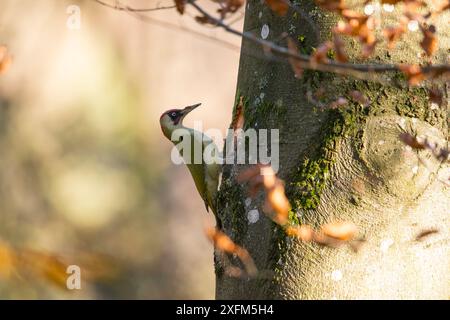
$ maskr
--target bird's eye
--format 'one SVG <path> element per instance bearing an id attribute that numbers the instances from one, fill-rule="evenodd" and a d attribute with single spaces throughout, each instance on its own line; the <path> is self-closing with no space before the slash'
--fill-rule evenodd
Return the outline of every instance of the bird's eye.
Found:
<path id="1" fill-rule="evenodd" d="M 176 112 L 172 112 L 171 115 L 173 117 L 174 117 L 178 114 Z"/>

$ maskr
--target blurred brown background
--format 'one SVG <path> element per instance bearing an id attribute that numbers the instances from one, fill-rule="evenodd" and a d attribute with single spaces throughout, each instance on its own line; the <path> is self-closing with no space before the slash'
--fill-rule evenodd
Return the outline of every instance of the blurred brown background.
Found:
<path id="1" fill-rule="evenodd" d="M 6 73 L 0 76 L 0 241 L 18 250 L 24 248 L 60 255 L 71 264 L 83 265 L 83 256 L 96 255 L 109 257 L 117 271 L 114 277 L 104 281 L 84 282 L 82 268 L 82 289 L 72 291 L 60 288 L 43 278 L 17 275 L 0 278 L 0 298 L 123 298 L 134 299 L 179 298 L 214 298 L 213 248 L 203 234 L 204 223 L 214 221 L 206 212 L 186 167 L 173 165 L 170 159 L 171 144 L 160 134 L 159 115 L 167 109 L 202 102 L 203 106 L 191 114 L 186 124 L 192 124 L 194 120 L 202 120 L 205 128 L 226 128 L 230 120 L 236 82 L 240 40 L 218 30 L 195 24 L 193 11 L 179 17 L 175 10 L 153 12 L 146 15 L 173 26 L 166 26 L 139 20 L 129 14 L 100 6 L 92 1 L 22 0 L 2 0 L 0 15 L 0 43 L 7 45 L 15 61 Z M 68 29 L 67 20 L 72 16 L 65 11 L 72 4 L 81 8 L 81 29 Z M 136 7 L 171 5 L 171 1 L 123 1 L 127 4 Z M 187 28 L 235 44 L 233 48 L 183 29 Z M 242 19 L 234 27 L 241 28 Z"/>

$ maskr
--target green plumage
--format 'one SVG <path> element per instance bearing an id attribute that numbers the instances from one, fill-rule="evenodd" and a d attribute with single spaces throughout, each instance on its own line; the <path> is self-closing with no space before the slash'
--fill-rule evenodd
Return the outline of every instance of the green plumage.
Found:
<path id="1" fill-rule="evenodd" d="M 198 164 L 194 163 L 194 152 L 201 149 L 202 155 L 207 145 L 214 149 L 216 156 L 218 151 L 212 139 L 200 132 L 189 128 L 184 128 L 190 133 L 189 136 L 182 139 L 190 138 L 190 155 L 184 155 L 181 149 L 183 145 L 181 142 L 176 145 L 184 159 L 189 170 L 192 176 L 198 191 L 205 203 L 206 209 L 211 208 L 214 213 L 216 213 L 216 206 L 215 201 L 219 180 L 221 167 L 218 163 L 206 164 L 202 158 L 202 163 Z"/>
<path id="2" fill-rule="evenodd" d="M 161 128 L 165 136 L 174 143 L 184 160 L 193 178 L 196 187 L 200 195 L 205 203 L 206 209 L 211 208 L 216 217 L 219 228 L 220 226 L 216 213 L 216 197 L 218 189 L 221 166 L 217 161 L 207 161 L 203 157 L 205 149 L 207 149 L 206 154 L 211 155 L 212 159 L 216 159 L 219 154 L 217 147 L 211 138 L 198 131 L 183 126 L 182 121 L 187 114 L 200 105 L 200 104 L 189 106 L 183 109 L 174 109 L 164 112 L 160 119 Z M 176 138 L 172 141 L 172 133 L 177 133 L 179 140 Z M 197 153 L 197 159 L 194 158 Z"/>

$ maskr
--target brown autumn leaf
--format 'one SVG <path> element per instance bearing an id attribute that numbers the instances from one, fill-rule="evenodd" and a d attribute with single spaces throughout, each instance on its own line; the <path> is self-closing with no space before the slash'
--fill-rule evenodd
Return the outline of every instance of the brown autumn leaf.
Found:
<path id="1" fill-rule="evenodd" d="M 207 237 L 211 240 L 214 245 L 218 250 L 223 251 L 227 253 L 231 253 L 232 254 L 236 252 L 237 246 L 226 234 L 220 231 L 213 227 L 210 227 L 206 229 L 206 233 Z"/>
<path id="2" fill-rule="evenodd" d="M 255 197 L 258 192 L 262 189 L 266 190 L 268 188 L 274 186 L 277 178 L 270 174 L 268 170 L 266 174 L 264 170 L 268 166 L 257 164 L 240 172 L 236 179 L 238 183 L 248 182 L 248 192 L 251 197 Z"/>
<path id="3" fill-rule="evenodd" d="M 333 39 L 333 44 L 336 56 L 336 60 L 344 63 L 348 62 L 348 59 L 344 49 L 344 43 L 338 36 L 334 36 Z"/>
<path id="4" fill-rule="evenodd" d="M 252 277 L 257 274 L 257 269 L 255 265 L 253 260 L 249 254 L 247 250 L 237 245 L 224 233 L 216 228 L 212 227 L 208 227 L 204 230 L 207 236 L 213 244 L 216 249 L 222 252 L 229 254 L 234 254 L 240 259 L 243 264 L 248 275 Z"/>
<path id="5" fill-rule="evenodd" d="M 434 103 L 440 106 L 443 104 L 443 93 L 440 89 L 436 87 L 431 87 L 433 88 L 429 89 L 429 99 L 431 103 Z"/>
<path id="6" fill-rule="evenodd" d="M 390 4 L 394 5 L 401 2 L 403 2 L 406 0 L 381 0 L 381 3 L 384 4 Z"/>
<path id="7" fill-rule="evenodd" d="M 450 8 L 450 0 L 443 0 L 439 2 L 438 2 L 437 6 L 436 11 L 437 14 L 441 13 L 446 10 L 449 10 Z"/>
<path id="8" fill-rule="evenodd" d="M 344 0 L 315 0 L 316 4 L 322 8 L 327 10 L 335 12 L 339 12 L 345 9 L 346 8 L 344 2 Z"/>
<path id="9" fill-rule="evenodd" d="M 282 180 L 278 179 L 275 173 L 272 168 L 268 165 L 260 165 L 260 173 L 263 178 L 263 184 L 266 189 L 272 188 L 275 187 L 278 182 Z"/>
<path id="10" fill-rule="evenodd" d="M 418 65 L 412 64 L 414 65 L 403 64 L 399 65 L 399 69 L 405 74 L 408 80 L 408 82 L 411 86 L 415 86 L 419 84 L 421 82 L 426 79 L 426 75 L 422 72 L 422 68 Z"/>
<path id="11" fill-rule="evenodd" d="M 408 133 L 402 133 L 399 135 L 399 139 L 404 143 L 414 149 L 416 149 L 420 150 L 425 149 L 425 145 L 417 139 L 418 138 Z"/>
<path id="12" fill-rule="evenodd" d="M 274 211 L 275 213 L 273 220 L 279 224 L 284 225 L 287 221 L 288 213 L 291 208 L 290 204 L 285 194 L 284 182 L 280 179 L 276 177 L 275 173 L 270 166 L 261 167 L 261 174 L 263 182 L 263 185 L 267 193 L 265 205 L 266 211 Z"/>
<path id="13" fill-rule="evenodd" d="M 406 29 L 405 25 L 401 24 L 401 25 L 394 27 L 388 27 L 383 30 L 383 34 L 386 39 L 387 39 L 388 43 L 388 47 L 389 49 L 393 49 L 394 48 L 396 43 L 402 36 L 406 31 Z"/>
<path id="14" fill-rule="evenodd" d="M 62 289 L 66 289 L 66 282 L 68 277 L 67 270 L 69 264 L 61 257 L 57 255 L 26 248 L 13 248 L 5 244 L 0 242 L 0 277 L 9 278 L 13 275 L 21 278 L 32 276 L 39 278 L 56 285 Z M 110 258 L 95 253 L 79 253 L 77 256 L 77 261 L 80 267 L 83 271 L 84 279 L 93 280 L 109 280 L 115 277 L 118 272 L 117 264 L 112 262 Z"/>
<path id="15" fill-rule="evenodd" d="M 245 121 L 244 114 L 245 110 L 243 109 L 245 108 L 244 103 L 244 97 L 240 95 L 239 101 L 235 109 L 235 113 L 231 124 L 231 127 L 235 132 L 240 129 L 243 129 Z"/>
<path id="16" fill-rule="evenodd" d="M 242 183 L 250 180 L 260 175 L 261 167 L 263 165 L 258 164 L 257 165 L 251 166 L 251 167 L 240 172 L 236 179 L 238 183 Z"/>
<path id="17" fill-rule="evenodd" d="M 357 20 L 359 26 L 365 24 L 369 17 L 362 13 L 346 8 L 341 12 L 341 16 L 346 20 L 348 21 Z"/>
<path id="18" fill-rule="evenodd" d="M 263 190 L 266 191 L 266 188 L 264 186 L 264 180 L 268 180 L 264 178 L 264 176 L 258 174 L 257 176 L 250 180 L 248 186 L 248 190 L 249 196 L 253 198 L 256 197 L 256 196 L 261 189 L 265 189 Z"/>
<path id="19" fill-rule="evenodd" d="M 288 226 L 285 230 L 286 234 L 291 237 L 296 237 L 301 240 L 307 242 L 311 241 L 313 238 L 314 231 L 310 226 L 306 225 L 301 225 L 299 226 Z"/>
<path id="20" fill-rule="evenodd" d="M 84 278 L 90 281 L 108 281 L 117 277 L 121 271 L 121 268 L 117 261 L 112 257 L 108 255 L 103 254 L 96 252 L 81 252 L 77 254 L 77 261 L 79 261 L 79 265 L 83 272 Z"/>
<path id="21" fill-rule="evenodd" d="M 47 280 L 52 283 L 62 288 L 66 288 L 67 275 L 66 271 L 67 271 L 68 264 L 63 261 L 61 257 L 51 254 L 40 252 L 33 250 L 25 249 L 18 253 L 17 258 L 18 262 L 21 268 L 29 272 Z"/>
<path id="22" fill-rule="evenodd" d="M 422 20 L 422 16 L 420 13 L 421 8 L 423 8 L 427 6 L 428 5 L 424 2 L 426 1 L 418 0 L 406 0 L 402 1 L 404 4 L 404 15 L 410 19 L 411 20 L 418 20 L 418 21 Z"/>
<path id="23" fill-rule="evenodd" d="M 342 222 L 330 224 L 323 227 L 321 233 L 315 232 L 311 227 L 306 225 L 298 226 L 288 225 L 288 218 L 291 207 L 289 202 L 285 194 L 284 184 L 282 180 L 276 177 L 275 173 L 270 166 L 260 165 L 256 165 L 238 174 L 237 181 L 242 182 L 249 181 L 249 184 L 256 190 L 260 188 L 264 188 L 267 194 L 264 206 L 264 210 L 274 222 L 282 226 L 286 234 L 291 237 L 296 237 L 303 241 L 313 241 L 321 245 L 331 247 L 337 247 L 353 239 L 356 234 L 357 230 L 355 226 L 348 222 Z M 357 252 L 357 245 L 353 243 L 352 248 Z M 212 238 L 211 234 L 209 237 Z"/>
<path id="24" fill-rule="evenodd" d="M 239 246 L 238 247 L 236 251 L 236 254 L 239 258 L 243 264 L 247 273 L 249 277 L 255 277 L 258 273 L 257 267 L 256 266 L 253 260 L 247 250 Z"/>
<path id="25" fill-rule="evenodd" d="M 371 56 L 375 50 L 375 48 L 378 42 L 374 37 L 373 35 L 372 35 L 368 37 L 368 42 L 363 43 L 362 50 L 362 56 L 363 58 L 367 58 Z"/>
<path id="26" fill-rule="evenodd" d="M 321 230 L 326 236 L 334 238 L 343 241 L 349 241 L 353 239 L 356 235 L 358 230 L 356 226 L 353 223 L 349 222 L 344 221 L 340 222 L 336 222 L 327 224 L 323 226 L 322 226 Z"/>
<path id="27" fill-rule="evenodd" d="M 181 15 L 184 14 L 185 7 L 187 2 L 187 0 L 174 0 L 175 4 L 177 10 Z"/>
<path id="28" fill-rule="evenodd" d="M 424 37 L 420 44 L 422 48 L 428 56 L 431 56 L 437 51 L 438 47 L 438 40 L 436 35 L 436 31 L 435 27 L 432 25 L 427 28 L 422 28 L 422 32 Z"/>
<path id="29" fill-rule="evenodd" d="M 300 78 L 302 76 L 303 72 L 304 71 L 302 67 L 301 62 L 293 57 L 289 57 L 288 60 L 294 72 L 296 78 Z M 293 54 L 294 55 L 299 55 L 299 51 L 297 46 L 295 42 L 292 38 L 288 37 L 287 40 L 287 45 L 289 53 Z"/>
<path id="30" fill-rule="evenodd" d="M 0 74 L 4 74 L 8 69 L 12 63 L 12 57 L 9 53 L 7 48 L 5 45 L 1 45 L 0 48 Z"/>
<path id="31" fill-rule="evenodd" d="M 358 27 L 357 23 L 355 22 L 351 24 L 343 21 L 338 21 L 337 25 L 333 28 L 333 32 L 337 34 L 342 34 L 351 36 L 355 36 L 358 35 L 359 28 Z"/>
<path id="32" fill-rule="evenodd" d="M 414 149 L 421 150 L 426 149 L 430 151 L 437 160 L 442 161 L 448 161 L 450 154 L 450 149 L 445 148 L 441 148 L 435 143 L 431 142 L 426 138 L 421 138 L 413 136 L 408 133 L 402 133 L 398 136 L 402 142 Z"/>
<path id="33" fill-rule="evenodd" d="M 214 24 L 216 23 L 207 16 L 195 16 L 195 20 L 200 24 Z"/>
<path id="34" fill-rule="evenodd" d="M 265 0 L 266 5 L 273 11 L 279 15 L 281 16 L 285 16 L 289 8 L 289 4 L 288 1 L 290 0 Z"/>
<path id="35" fill-rule="evenodd" d="M 313 235 L 312 242 L 314 242 L 318 244 L 319 245 L 327 247 L 336 248 L 344 244 L 346 242 L 335 238 L 331 237 L 319 232 L 314 232 Z"/>
<path id="36" fill-rule="evenodd" d="M 354 239 L 356 232 L 352 233 L 350 226 L 346 226 L 342 223 L 341 227 L 335 225 L 332 229 L 330 225 L 322 227 L 329 230 L 325 230 L 331 234 L 335 235 L 334 237 L 329 235 L 324 232 L 318 232 L 314 231 L 311 227 L 307 225 L 293 226 L 292 225 L 285 228 L 285 233 L 290 237 L 295 237 L 302 241 L 307 242 L 313 242 L 319 245 L 334 248 L 347 244 L 352 248 L 354 252 L 357 252 L 364 241 L 365 240 L 359 239 Z"/>
<path id="37" fill-rule="evenodd" d="M 291 208 L 290 204 L 285 194 L 284 184 L 279 180 L 277 180 L 276 185 L 267 191 L 266 203 L 265 207 L 266 211 L 272 211 L 275 213 L 272 217 L 273 221 L 280 225 L 284 225 L 288 222 L 288 218 L 289 212 Z"/>
<path id="38" fill-rule="evenodd" d="M 373 17 L 362 14 L 353 10 L 346 9 L 341 12 L 341 16 L 347 21 L 339 21 L 337 25 L 333 28 L 333 32 L 337 34 L 341 34 L 350 36 L 357 37 L 362 46 L 362 56 L 365 58 L 369 57 L 373 52 L 377 43 L 377 41 L 374 32 L 375 24 L 375 20 Z"/>
<path id="39" fill-rule="evenodd" d="M 288 221 L 288 215 L 291 208 L 290 204 L 285 194 L 285 190 L 283 181 L 275 176 L 277 175 L 270 166 L 258 164 L 245 170 L 238 175 L 237 180 L 240 183 L 248 181 L 249 183 L 249 193 L 252 197 L 256 196 L 257 192 L 262 189 L 266 192 L 264 207 L 264 212 L 275 222 L 280 225 L 285 225 Z"/>
<path id="40" fill-rule="evenodd" d="M 239 10 L 242 6 L 244 4 L 245 0 L 225 0 L 221 2 L 221 8 L 217 10 L 220 14 L 222 19 L 229 13 L 234 13 Z"/>
<path id="41" fill-rule="evenodd" d="M 421 0 L 381 0 L 381 4 L 388 4 L 395 5 L 401 3 L 403 3 L 405 7 L 405 12 L 410 13 L 417 12 L 420 7 L 422 7 L 426 6 L 425 2 Z"/>
<path id="42" fill-rule="evenodd" d="M 15 273 L 17 261 L 16 263 L 16 256 L 13 250 L 7 245 L 1 242 L 0 243 L 0 277 L 6 279 L 4 278 L 9 278 Z"/>
<path id="43" fill-rule="evenodd" d="M 333 43 L 332 43 L 328 41 L 318 47 L 311 56 L 310 58 L 310 62 L 314 65 L 314 64 L 327 63 L 329 62 L 328 55 L 329 51 L 333 48 Z"/>
<path id="44" fill-rule="evenodd" d="M 60 258 L 55 255 L 39 252 L 34 250 L 26 249 L 18 250 L 0 242 L 0 276 L 8 278 L 15 274 L 19 276 L 25 273 L 35 275 L 57 285 L 62 288 L 66 288 L 67 272 L 66 274 L 67 264 L 63 263 Z"/>

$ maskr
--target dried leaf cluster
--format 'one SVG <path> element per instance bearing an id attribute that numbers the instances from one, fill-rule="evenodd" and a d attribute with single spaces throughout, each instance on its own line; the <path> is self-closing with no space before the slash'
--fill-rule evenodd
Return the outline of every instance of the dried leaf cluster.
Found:
<path id="1" fill-rule="evenodd" d="M 353 223 L 342 221 L 330 223 L 322 226 L 320 231 L 316 231 L 311 227 L 307 225 L 293 225 L 289 223 L 289 215 L 291 206 L 285 194 L 284 182 L 276 176 L 272 168 L 264 165 L 255 165 L 239 174 L 237 178 L 237 183 L 242 183 L 247 182 L 250 197 L 255 197 L 260 190 L 263 190 L 265 194 L 265 202 L 262 210 L 278 225 L 282 226 L 288 236 L 295 237 L 306 242 L 314 242 L 323 246 L 336 247 L 356 239 L 357 229 Z M 352 247 L 356 250 L 356 246 Z"/>
<path id="2" fill-rule="evenodd" d="M 450 151 L 448 148 L 440 147 L 435 143 L 430 141 L 425 137 L 417 137 L 412 135 L 408 133 L 402 133 L 398 136 L 402 142 L 414 149 L 421 150 L 428 150 L 432 153 L 434 157 L 440 161 L 449 161 Z"/>
<path id="3" fill-rule="evenodd" d="M 257 269 L 255 265 L 253 260 L 247 250 L 236 244 L 224 233 L 216 228 L 208 227 L 204 230 L 207 236 L 213 244 L 216 250 L 223 253 L 222 258 L 224 261 L 225 272 L 230 276 L 235 277 L 255 277 L 257 274 Z M 240 260 L 244 266 L 244 270 L 238 267 L 232 265 L 226 255 L 236 255 Z"/>
<path id="4" fill-rule="evenodd" d="M 67 289 L 66 285 L 69 274 L 67 272 L 68 268 L 71 264 L 67 258 L 54 254 L 27 248 L 17 248 L 0 241 L 0 278 L 6 279 L 17 278 L 15 279 L 25 280 L 33 278 L 46 281 L 62 289 Z M 83 278 L 88 281 L 92 281 L 112 279 L 118 275 L 118 266 L 108 257 L 99 254 L 85 253 L 81 253 L 77 258 L 78 265 L 82 268 Z"/>

